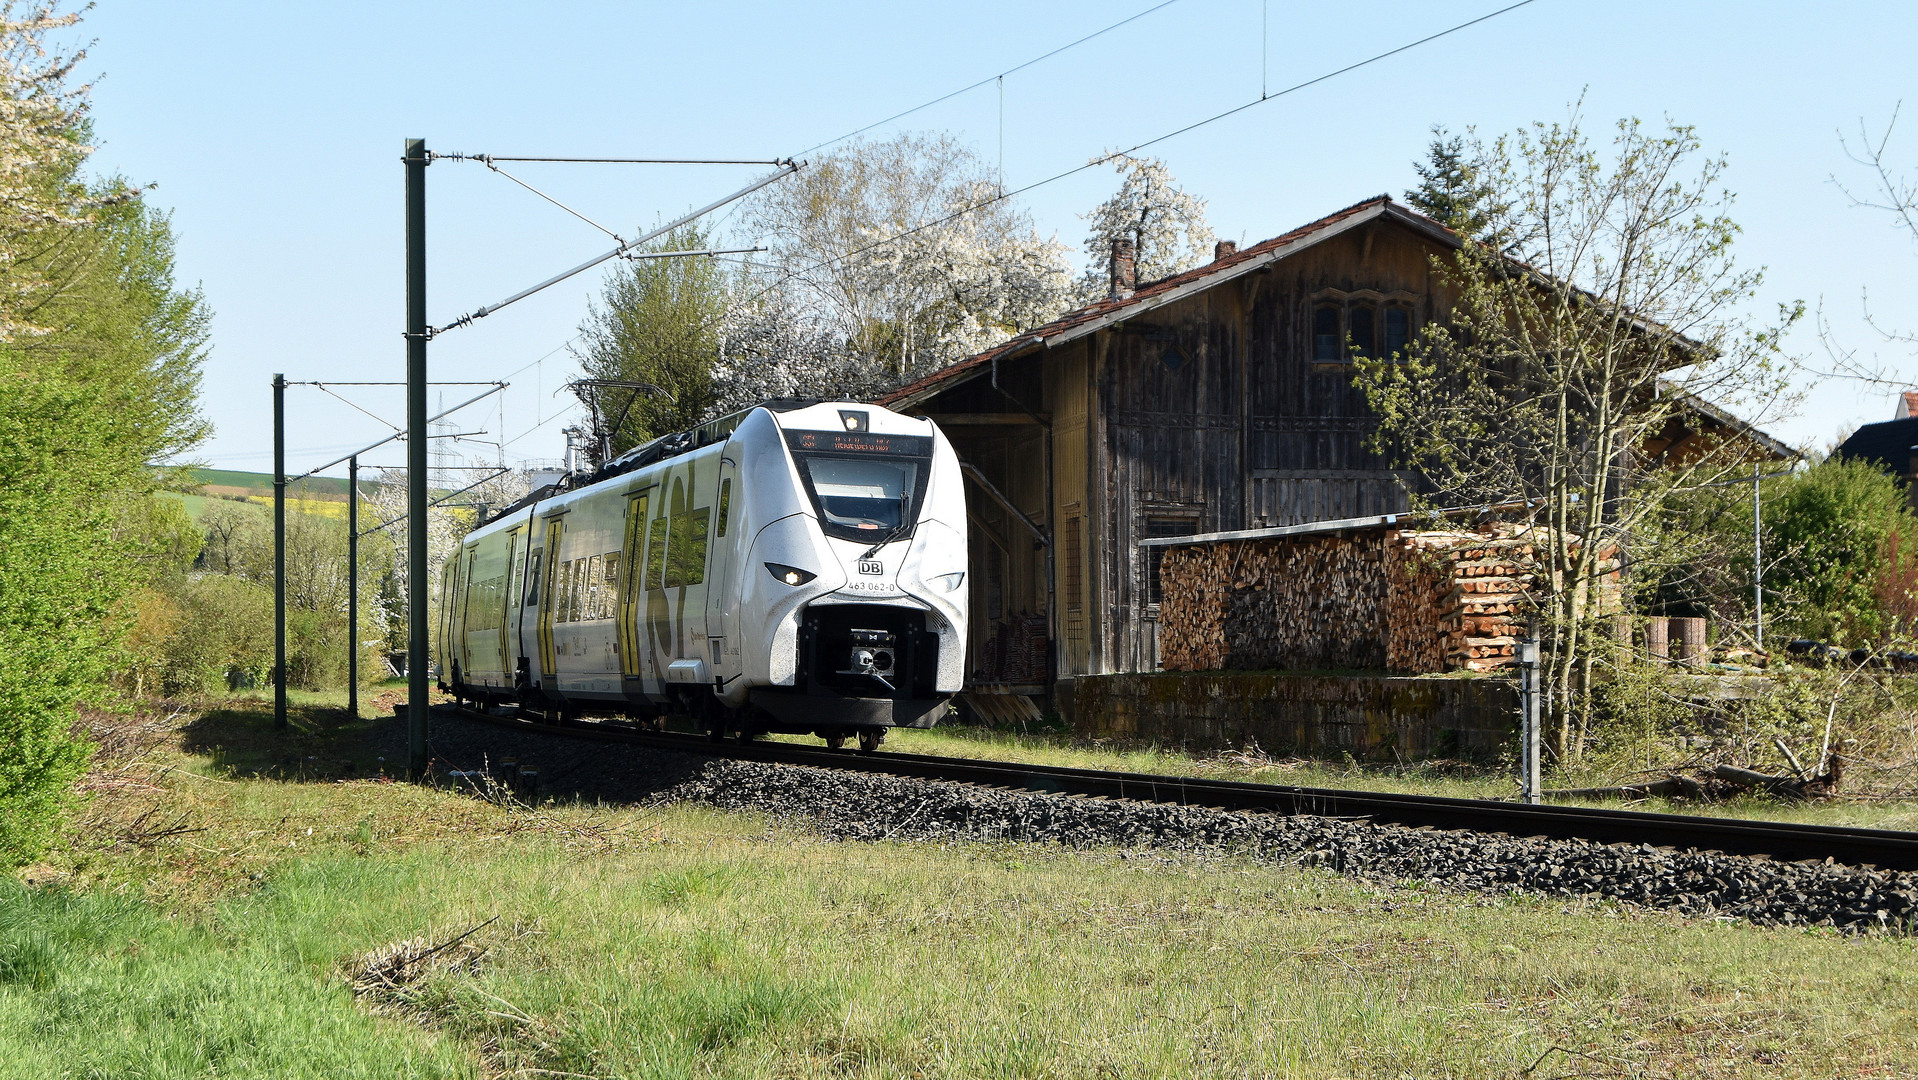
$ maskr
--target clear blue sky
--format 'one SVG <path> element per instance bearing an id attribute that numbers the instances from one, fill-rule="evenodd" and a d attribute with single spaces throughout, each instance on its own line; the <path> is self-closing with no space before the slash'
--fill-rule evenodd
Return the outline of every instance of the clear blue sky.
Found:
<path id="1" fill-rule="evenodd" d="M 439 151 L 596 156 L 782 157 L 1021 63 L 1155 3 L 763 4 L 334 2 L 326 5 L 103 0 L 86 20 L 100 149 L 94 167 L 158 185 L 150 198 L 174 212 L 182 280 L 203 285 L 215 317 L 204 405 L 218 432 L 201 456 L 220 467 L 270 469 L 270 379 L 378 380 L 403 378 L 402 139 L 418 135 Z M 1729 153 L 1745 262 L 1768 268 L 1767 300 L 1824 301 L 1842 339 L 1871 344 L 1857 311 L 1864 287 L 1887 322 L 1918 327 L 1918 250 L 1878 215 L 1850 207 L 1830 176 L 1868 182 L 1844 159 L 1837 132 L 1882 124 L 1906 101 L 1897 160 L 1918 171 L 1918 6 L 1908 3 L 1538 1 L 1461 33 L 1254 108 L 1154 147 L 1192 191 L 1207 198 L 1217 233 L 1254 242 L 1375 193 L 1404 191 L 1433 124 L 1495 132 L 1562 116 L 1580 94 L 1595 129 L 1625 115 L 1695 124 L 1709 147 Z M 1260 96 L 1329 71 L 1504 6 L 1501 0 L 1182 0 L 1004 80 L 1005 180 L 1013 188 Z M 473 164 L 438 163 L 429 170 L 431 320 L 441 323 L 606 250 L 605 238 Z M 600 279 L 592 272 L 432 344 L 434 379 L 514 379 L 503 417 L 511 457 L 557 457 L 562 420 L 527 432 L 570 400 L 552 394 L 572 366 L 563 351 Z M 619 228 L 652 222 L 736 188 L 753 173 L 743 168 L 527 166 L 524 175 Z M 295 390 L 289 462 L 295 472 L 386 434 L 387 428 L 311 390 Z M 1849 425 L 1891 418 L 1890 392 L 1828 383 L 1778 435 L 1821 444 Z M 1111 172 L 1090 170 L 1025 197 L 1040 227 L 1077 250 L 1084 212 L 1115 186 Z M 951 129 L 996 161 L 1002 137 L 996 85 L 906 118 L 898 127 Z M 398 392 L 362 391 L 360 403 L 400 421 Z M 492 406 L 462 427 L 502 430 Z M 1820 348 L 1808 331 L 1791 343 L 1806 355 Z"/>

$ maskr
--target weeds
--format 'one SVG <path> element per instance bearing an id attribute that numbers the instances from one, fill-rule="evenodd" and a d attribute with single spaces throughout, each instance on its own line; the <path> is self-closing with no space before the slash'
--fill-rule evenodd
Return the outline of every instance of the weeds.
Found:
<path id="1" fill-rule="evenodd" d="M 37 888 L 0 883 L 0 1067 L 7 1075 L 448 1078 L 668 1076 L 933 1077 L 1516 1076 L 1634 1067 L 1645 1075 L 1872 1075 L 1918 1057 L 1906 1004 L 1918 991 L 1913 939 L 1755 930 L 1580 902 L 1477 896 L 1349 881 L 1325 869 L 1271 867 L 1235 860 L 1008 845 L 832 844 L 800 829 L 694 806 L 583 806 L 360 779 L 286 781 L 244 766 L 287 754 L 239 714 L 176 735 L 202 740 L 227 730 L 237 745 L 213 754 L 149 747 L 153 793 L 107 789 L 94 797 L 101 825 L 39 871 Z M 204 830 L 139 845 L 109 841 L 109 822 L 132 823 L 159 801 Z M 310 734 L 285 737 L 300 754 L 354 752 Z M 1246 769 L 1287 768 L 1248 755 Z"/>

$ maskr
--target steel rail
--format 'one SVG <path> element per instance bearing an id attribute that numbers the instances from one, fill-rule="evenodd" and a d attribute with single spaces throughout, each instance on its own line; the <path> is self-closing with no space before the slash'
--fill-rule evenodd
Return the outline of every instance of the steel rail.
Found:
<path id="1" fill-rule="evenodd" d="M 871 754 L 774 742 L 716 743 L 698 735 L 646 731 L 616 722 L 580 721 L 541 722 L 458 709 L 461 716 L 509 728 L 729 758 L 966 783 L 984 787 L 1236 810 L 1363 819 L 1382 824 L 1679 849 L 1694 848 L 1783 860 L 1824 861 L 1892 870 L 1918 870 L 1918 833 L 1839 826 L 1810 825 L 1622 810 L 1302 787 L 887 752 Z"/>

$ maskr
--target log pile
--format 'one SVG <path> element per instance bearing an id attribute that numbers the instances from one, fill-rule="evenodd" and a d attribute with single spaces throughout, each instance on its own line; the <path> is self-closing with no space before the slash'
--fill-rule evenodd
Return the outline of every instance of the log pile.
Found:
<path id="1" fill-rule="evenodd" d="M 1224 542 L 1169 549 L 1161 568 L 1160 649 L 1162 665 L 1169 670 L 1302 670 L 1383 667 L 1385 662 L 1386 533 L 1376 531 L 1355 534 Z"/>
<path id="2" fill-rule="evenodd" d="M 974 682 L 1025 685 L 1043 683 L 1050 680 L 1050 641 L 1047 631 L 1047 617 L 1043 614 L 1013 616 L 1005 620 L 999 633 L 988 640 L 975 658 Z"/>
<path id="3" fill-rule="evenodd" d="M 1489 671 L 1512 663 L 1536 579 L 1539 545 L 1528 529 L 1495 523 L 1470 531 L 1363 530 L 1340 534 L 1282 537 L 1198 544 L 1168 548 L 1161 567 L 1160 656 L 1166 670 L 1262 670 L 1391 669 L 1415 674 L 1459 670 Z"/>
<path id="4" fill-rule="evenodd" d="M 1533 541 L 1519 530 L 1492 528 L 1475 532 L 1410 531 L 1391 533 L 1387 611 L 1387 664 L 1395 670 L 1419 673 L 1464 669 L 1486 671 L 1512 663 L 1528 606 L 1527 593 L 1535 581 L 1536 550 Z"/>

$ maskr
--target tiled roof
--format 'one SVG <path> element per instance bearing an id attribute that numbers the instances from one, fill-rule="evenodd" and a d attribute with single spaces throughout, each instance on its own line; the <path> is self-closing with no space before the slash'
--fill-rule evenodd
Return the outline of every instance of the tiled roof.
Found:
<path id="1" fill-rule="evenodd" d="M 1101 300 L 1073 311 L 995 347 L 958 362 L 889 393 L 876 403 L 889 406 L 913 399 L 991 364 L 994 360 L 1020 353 L 1039 343 L 1062 343 L 1182 294 L 1231 279 L 1308 245 L 1304 243 L 1339 226 L 1387 213 L 1432 234 L 1435 238 L 1456 243 L 1454 236 L 1439 223 L 1394 203 L 1389 195 L 1380 195 L 1347 207 L 1308 224 L 1187 271 L 1143 285 L 1125 297 Z"/>

